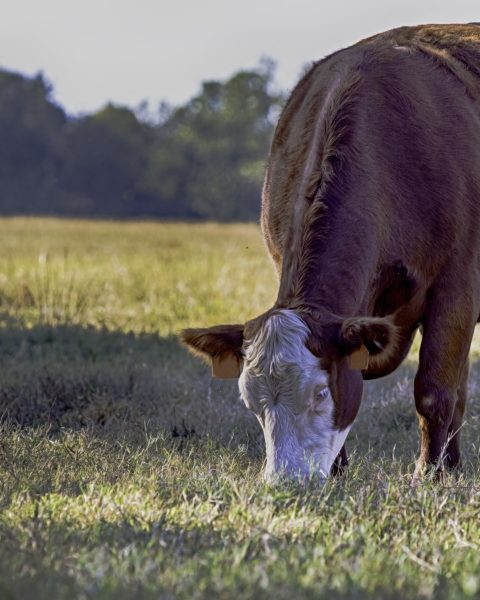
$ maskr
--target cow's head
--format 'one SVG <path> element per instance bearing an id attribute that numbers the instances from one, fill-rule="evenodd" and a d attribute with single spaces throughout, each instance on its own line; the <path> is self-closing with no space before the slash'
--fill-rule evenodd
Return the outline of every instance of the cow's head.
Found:
<path id="1" fill-rule="evenodd" d="M 322 478 L 327 477 L 334 461 L 343 445 L 358 410 L 362 396 L 363 380 L 358 355 L 363 352 L 375 355 L 389 352 L 394 343 L 395 328 L 388 318 L 354 318 L 321 324 L 315 323 L 296 311 L 288 309 L 276 309 L 244 325 L 224 325 L 203 329 L 187 329 L 182 334 L 182 339 L 194 352 L 211 361 L 221 360 L 230 365 L 230 373 L 238 367 L 240 393 L 247 408 L 255 414 L 261 425 L 265 436 L 267 460 L 265 478 L 270 481 L 283 474 L 304 478 L 316 473 Z"/>

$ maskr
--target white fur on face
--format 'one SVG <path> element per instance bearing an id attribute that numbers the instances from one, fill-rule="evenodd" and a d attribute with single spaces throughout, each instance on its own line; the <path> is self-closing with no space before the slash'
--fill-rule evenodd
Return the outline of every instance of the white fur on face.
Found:
<path id="1" fill-rule="evenodd" d="M 304 478 L 314 474 L 326 479 L 348 433 L 349 427 L 341 431 L 334 427 L 334 404 L 328 385 L 328 374 L 320 368 L 319 360 L 305 347 L 309 331 L 307 325 L 294 311 L 285 309 L 269 317 L 254 338 L 246 341 L 244 366 L 239 382 L 240 392 L 247 407 L 255 413 L 262 426 L 265 438 L 267 462 L 265 476 L 270 481 L 283 474 Z"/>

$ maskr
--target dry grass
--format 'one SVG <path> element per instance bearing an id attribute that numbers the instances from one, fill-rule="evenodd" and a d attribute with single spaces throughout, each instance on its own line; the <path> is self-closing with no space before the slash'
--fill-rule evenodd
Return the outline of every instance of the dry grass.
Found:
<path id="1" fill-rule="evenodd" d="M 182 326 L 244 320 L 266 309 L 275 297 L 275 279 L 256 226 L 97 223 L 49 220 L 14 219 L 0 221 L 2 252 L 0 258 L 0 377 L 0 416 L 0 598 L 208 598 L 212 597 L 345 598 L 459 598 L 480 597 L 480 448 L 479 367 L 474 363 L 470 384 L 472 400 L 464 429 L 465 476 L 437 485 L 429 481 L 415 491 L 408 486 L 419 439 L 411 392 L 416 353 L 393 377 L 367 384 L 362 410 L 347 443 L 353 459 L 347 475 L 324 486 L 268 488 L 262 483 L 263 441 L 257 425 L 239 401 L 234 382 L 211 381 L 207 369 L 180 348 L 173 334 Z M 473 360 L 478 356 L 479 343 L 474 343 Z"/>

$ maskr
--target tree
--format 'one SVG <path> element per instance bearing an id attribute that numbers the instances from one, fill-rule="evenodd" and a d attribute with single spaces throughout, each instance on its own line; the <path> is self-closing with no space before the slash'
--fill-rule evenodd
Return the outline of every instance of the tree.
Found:
<path id="1" fill-rule="evenodd" d="M 41 74 L 31 78 L 0 70 L 0 209 L 2 213 L 58 214 L 124 217 L 147 216 L 182 219 L 249 220 L 258 218 L 264 161 L 273 131 L 273 121 L 283 96 L 273 91 L 274 64 L 264 60 L 257 69 L 239 72 L 225 82 L 209 81 L 204 83 L 199 94 L 183 106 L 174 108 L 162 103 L 156 121 L 145 102 L 134 110 L 109 104 L 99 112 L 76 118 L 70 117 L 53 100 L 52 87 Z"/>
<path id="2" fill-rule="evenodd" d="M 159 197 L 162 212 L 176 216 L 183 215 L 194 218 L 206 218 L 220 220 L 250 220 L 259 214 L 261 182 L 263 177 L 263 166 L 273 132 L 272 113 L 282 100 L 282 96 L 271 91 L 274 66 L 269 63 L 255 71 L 241 71 L 223 84 L 217 81 L 204 82 L 201 93 L 184 106 L 175 110 L 165 122 L 157 128 L 156 139 L 151 152 L 145 179 L 145 188 Z"/>
<path id="3" fill-rule="evenodd" d="M 56 188 L 61 157 L 62 139 L 62 130 L 66 122 L 66 116 L 63 110 L 52 101 L 52 86 L 39 74 L 32 78 L 28 78 L 16 73 L 0 71 L 0 204 L 3 213 L 43 212 Z"/>
<path id="4" fill-rule="evenodd" d="M 79 197 L 78 205 L 79 211 L 98 215 L 129 216 L 142 213 L 141 196 L 139 186 L 146 164 L 152 138 L 152 132 L 149 126 L 140 122 L 130 109 L 109 104 L 104 109 L 93 115 L 86 116 L 70 123 L 65 134 L 65 143 L 67 150 L 63 171 L 62 184 L 65 190 Z"/>

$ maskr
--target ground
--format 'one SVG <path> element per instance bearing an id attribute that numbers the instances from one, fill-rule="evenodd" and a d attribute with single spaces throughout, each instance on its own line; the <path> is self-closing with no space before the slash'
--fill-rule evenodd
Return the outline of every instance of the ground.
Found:
<path id="1" fill-rule="evenodd" d="M 412 395 L 415 351 L 392 377 L 366 384 L 361 412 L 346 442 L 352 460 L 346 475 L 321 487 L 313 483 L 270 488 L 262 482 L 263 440 L 258 425 L 239 400 L 235 382 L 211 380 L 207 367 L 180 348 L 175 334 L 181 327 L 241 321 L 267 309 L 275 298 L 275 276 L 255 225 L 120 223 L 34 219 L 0 220 L 0 420 L 0 598 L 9 598 L 309 598 L 480 598 L 480 367 L 477 362 L 480 343 L 473 343 L 469 407 L 463 433 L 465 474 L 438 484 L 428 480 L 414 490 L 409 485 L 419 441 Z"/>

